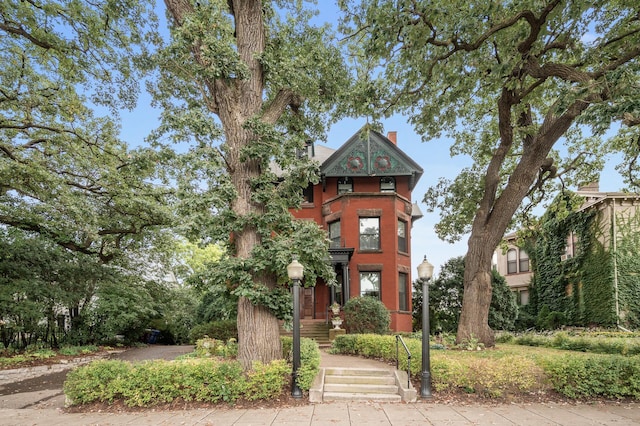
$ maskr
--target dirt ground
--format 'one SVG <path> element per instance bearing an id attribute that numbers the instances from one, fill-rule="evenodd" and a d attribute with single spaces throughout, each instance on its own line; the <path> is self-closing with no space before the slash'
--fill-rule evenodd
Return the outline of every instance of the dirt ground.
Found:
<path id="1" fill-rule="evenodd" d="M 66 401 L 62 390 L 63 384 L 70 369 L 29 379 L 0 385 L 0 408 L 63 408 Z M 109 354 L 109 359 L 119 359 L 133 362 L 146 360 L 161 359 L 171 360 L 181 355 L 192 352 L 194 347 L 190 345 L 176 346 L 150 345 L 145 347 L 131 348 L 121 352 Z"/>

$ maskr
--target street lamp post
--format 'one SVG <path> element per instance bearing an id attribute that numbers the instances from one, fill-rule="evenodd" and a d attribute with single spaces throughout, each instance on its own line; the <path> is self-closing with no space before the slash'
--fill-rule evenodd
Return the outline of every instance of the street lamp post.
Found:
<path id="1" fill-rule="evenodd" d="M 298 370 L 300 366 L 300 321 L 299 298 L 299 286 L 300 282 L 303 277 L 303 265 L 299 263 L 295 256 L 292 261 L 287 267 L 288 276 L 293 282 L 293 365 L 292 374 L 291 395 L 295 398 L 302 398 L 302 391 L 299 386 L 297 381 L 298 375 Z"/>
<path id="2" fill-rule="evenodd" d="M 417 267 L 418 271 L 418 276 L 422 282 L 423 299 L 422 304 L 422 373 L 420 394 L 421 398 L 432 398 L 431 387 L 430 360 L 430 346 L 429 341 L 430 337 L 429 314 L 429 295 L 428 290 L 429 280 L 432 278 L 434 266 L 428 262 L 425 255 L 421 264 Z"/>

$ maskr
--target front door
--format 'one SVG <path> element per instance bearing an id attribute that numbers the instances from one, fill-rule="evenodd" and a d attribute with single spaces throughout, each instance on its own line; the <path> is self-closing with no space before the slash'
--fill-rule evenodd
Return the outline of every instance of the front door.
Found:
<path id="1" fill-rule="evenodd" d="M 302 304 L 303 302 L 302 318 L 314 318 L 314 288 L 304 288 Z"/>

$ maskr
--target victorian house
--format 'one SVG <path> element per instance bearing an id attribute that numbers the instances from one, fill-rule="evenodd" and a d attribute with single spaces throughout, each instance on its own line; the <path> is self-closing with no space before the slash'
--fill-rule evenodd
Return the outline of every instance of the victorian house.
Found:
<path id="1" fill-rule="evenodd" d="M 330 240 L 329 257 L 335 269 L 339 285 L 331 288 L 321 281 L 313 288 L 305 288 L 301 303 L 302 317 L 308 319 L 327 319 L 329 307 L 334 301 L 343 306 L 352 297 L 366 296 L 380 299 L 390 312 L 392 331 L 412 331 L 411 231 L 413 222 L 421 217 L 420 209 L 412 201 L 412 192 L 424 170 L 397 147 L 396 132 L 391 132 L 386 136 L 364 127 L 336 150 L 321 146 L 309 145 L 308 154 L 320 164 L 321 182 L 307 188 L 301 209 L 291 211 L 296 218 L 315 221 L 326 230 Z"/>

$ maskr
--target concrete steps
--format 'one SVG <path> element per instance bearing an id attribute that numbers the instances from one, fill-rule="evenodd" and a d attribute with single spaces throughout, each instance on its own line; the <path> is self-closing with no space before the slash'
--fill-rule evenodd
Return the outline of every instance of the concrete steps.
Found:
<path id="1" fill-rule="evenodd" d="M 321 346 L 330 346 L 329 331 L 330 327 L 325 320 L 302 320 L 301 323 L 300 336 L 313 339 Z M 292 336 L 292 332 L 284 330 L 281 324 L 280 331 L 280 335 Z"/>
<path id="2" fill-rule="evenodd" d="M 310 390 L 310 402 L 347 401 L 398 402 L 415 400 L 416 394 L 415 389 L 404 389 L 401 383 L 403 372 L 382 369 L 342 368 L 335 368 L 322 368 L 316 381 Z M 406 372 L 404 380 L 406 385 Z"/>

